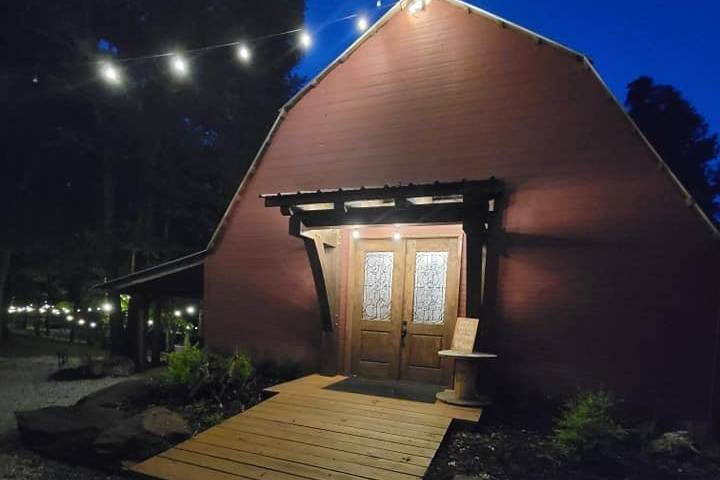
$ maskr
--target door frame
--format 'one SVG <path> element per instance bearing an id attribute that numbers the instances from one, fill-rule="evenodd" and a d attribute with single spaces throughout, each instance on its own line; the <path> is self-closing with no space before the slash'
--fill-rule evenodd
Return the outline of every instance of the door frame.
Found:
<path id="1" fill-rule="evenodd" d="M 345 279 L 347 286 L 345 293 L 345 306 L 343 314 L 345 315 L 345 338 L 343 343 L 344 357 L 342 361 L 342 373 L 346 375 L 352 375 L 352 346 L 354 327 L 353 311 L 356 301 L 353 294 L 356 288 L 357 267 L 354 260 L 356 254 L 355 239 L 350 235 L 348 253 L 344 260 L 347 264 L 347 274 Z M 458 287 L 457 316 L 464 316 L 465 303 L 461 301 L 465 266 L 464 250 L 465 236 L 462 225 L 448 224 L 449 227 L 458 227 L 458 232 L 417 233 L 411 232 L 402 236 L 403 240 L 412 239 L 445 238 L 457 238 L 458 257 L 459 265 L 457 283 Z M 359 239 L 369 240 L 374 239 L 388 239 L 392 241 L 392 235 L 385 232 L 373 232 L 373 227 L 386 227 L 383 225 L 369 225 L 363 227 Z M 421 225 L 417 228 L 425 227 L 431 224 Z"/>

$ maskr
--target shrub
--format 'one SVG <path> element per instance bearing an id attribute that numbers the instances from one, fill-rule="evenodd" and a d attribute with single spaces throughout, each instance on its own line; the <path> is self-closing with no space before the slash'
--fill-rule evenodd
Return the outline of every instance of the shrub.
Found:
<path id="1" fill-rule="evenodd" d="M 179 351 L 170 353 L 168 356 L 167 378 L 170 382 L 185 385 L 189 387 L 196 383 L 201 373 L 201 368 L 203 364 L 203 353 L 201 349 L 196 346 L 190 345 L 189 338 L 186 337 L 183 349 Z"/>
<path id="2" fill-rule="evenodd" d="M 603 391 L 581 393 L 566 403 L 562 415 L 557 419 L 551 440 L 553 444 L 563 456 L 579 459 L 593 452 L 601 452 L 608 449 L 614 442 L 623 440 L 628 432 L 612 418 L 615 407 L 615 401 L 611 394 Z"/>
<path id="3" fill-rule="evenodd" d="M 227 374 L 229 378 L 236 382 L 244 382 L 249 378 L 253 371 L 252 363 L 247 355 L 241 353 L 237 353 L 227 359 Z"/>

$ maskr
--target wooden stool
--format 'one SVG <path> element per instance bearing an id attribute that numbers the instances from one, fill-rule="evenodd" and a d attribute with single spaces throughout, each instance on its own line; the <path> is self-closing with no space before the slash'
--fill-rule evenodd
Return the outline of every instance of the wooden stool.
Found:
<path id="1" fill-rule="evenodd" d="M 496 359 L 497 355 L 488 353 L 478 352 L 466 352 L 454 350 L 442 350 L 437 353 L 442 357 L 447 357 L 455 359 L 455 366 L 453 378 L 453 390 L 447 389 L 436 394 L 436 398 L 446 403 L 455 405 L 476 407 L 489 405 L 491 402 L 489 395 L 477 395 L 476 382 L 478 374 L 479 361 L 486 359 Z"/>

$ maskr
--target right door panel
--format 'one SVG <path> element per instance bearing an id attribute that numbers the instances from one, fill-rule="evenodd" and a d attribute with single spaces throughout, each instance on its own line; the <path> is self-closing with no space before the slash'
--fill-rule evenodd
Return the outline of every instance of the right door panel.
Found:
<path id="1" fill-rule="evenodd" d="M 459 246 L 458 237 L 445 238 L 417 239 L 406 239 L 405 262 L 404 295 L 401 337 L 401 379 L 441 384 L 449 380 L 449 365 L 437 355 L 438 351 L 449 347 L 457 315 L 457 308 L 460 272 Z"/>

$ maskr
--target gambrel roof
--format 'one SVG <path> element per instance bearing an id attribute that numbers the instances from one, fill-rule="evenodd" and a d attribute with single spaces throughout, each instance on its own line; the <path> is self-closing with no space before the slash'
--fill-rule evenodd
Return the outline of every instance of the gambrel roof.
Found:
<path id="1" fill-rule="evenodd" d="M 651 153 L 657 163 L 658 168 L 667 173 L 681 194 L 681 200 L 697 213 L 715 238 L 720 240 L 720 231 L 708 215 L 693 198 L 691 193 L 684 186 L 648 140 L 601 77 L 588 56 L 562 44 L 482 9 L 460 0 L 435 0 L 446 2 L 464 10 L 469 14 L 479 15 L 497 23 L 502 28 L 507 28 L 532 38 L 537 44 L 559 49 L 576 61 L 580 61 L 592 73 L 607 95 L 624 115 L 631 129 L 644 143 Z M 282 106 L 276 119 L 254 158 L 208 244 L 207 251 L 212 252 L 217 243 L 237 199 L 249 180 L 254 174 L 274 135 L 290 110 L 311 90 L 338 66 L 344 62 L 370 38 L 374 35 L 397 13 L 404 10 L 414 3 L 419 2 L 424 6 L 431 4 L 430 0 L 400 0 L 369 28 L 353 43 L 295 95 Z"/>

